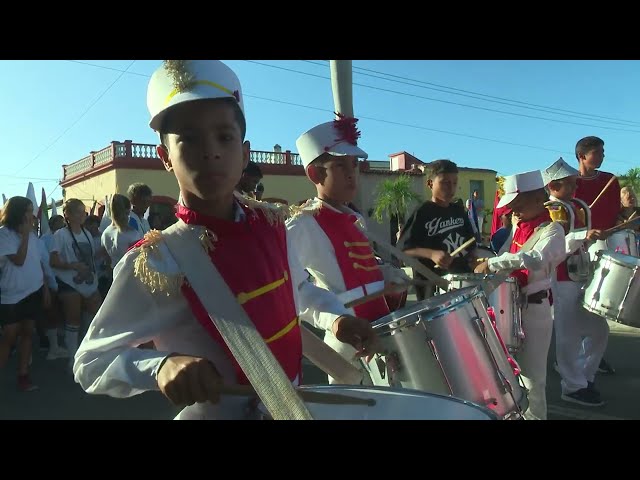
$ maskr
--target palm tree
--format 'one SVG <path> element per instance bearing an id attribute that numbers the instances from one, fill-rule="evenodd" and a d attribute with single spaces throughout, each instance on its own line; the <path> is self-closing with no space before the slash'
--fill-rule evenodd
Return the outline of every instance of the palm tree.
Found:
<path id="1" fill-rule="evenodd" d="M 377 197 L 374 206 L 373 217 L 378 223 L 382 223 L 384 214 L 391 218 L 396 217 L 398 224 L 398 232 L 405 223 L 405 218 L 410 205 L 414 202 L 422 202 L 422 197 L 412 190 L 412 179 L 410 175 L 402 174 L 395 179 L 388 179 L 379 184 L 377 190 Z"/>
<path id="2" fill-rule="evenodd" d="M 618 178 L 621 187 L 627 186 L 633 189 L 633 192 L 640 193 L 640 168 L 637 167 L 629 169 L 624 175 L 619 175 Z"/>

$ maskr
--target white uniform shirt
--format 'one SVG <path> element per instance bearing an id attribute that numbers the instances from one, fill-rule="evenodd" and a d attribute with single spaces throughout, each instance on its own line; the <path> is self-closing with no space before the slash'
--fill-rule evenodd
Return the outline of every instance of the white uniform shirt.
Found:
<path id="1" fill-rule="evenodd" d="M 44 277 L 38 237 L 33 233 L 29 233 L 27 252 L 24 263 L 20 266 L 15 264 L 9 259 L 7 255 L 14 255 L 18 252 L 21 242 L 21 235 L 5 226 L 0 226 L 0 304 L 16 304 L 42 287 L 44 283 Z"/>
<path id="2" fill-rule="evenodd" d="M 113 224 L 107 227 L 102 234 L 101 239 L 101 244 L 107 252 L 111 260 L 112 267 L 115 267 L 131 246 L 141 239 L 143 235 L 137 230 L 132 229 L 123 231 L 122 232 Z"/>
<path id="3" fill-rule="evenodd" d="M 522 293 L 528 295 L 550 289 L 552 276 L 555 276 L 555 269 L 566 257 L 565 237 L 563 228 L 558 222 L 553 222 L 542 234 L 533 248 L 526 252 L 510 253 L 506 252 L 487 261 L 491 272 L 510 271 L 521 269 L 529 270 L 528 284 L 522 289 Z"/>
<path id="4" fill-rule="evenodd" d="M 50 252 L 52 253 L 57 252 L 61 261 L 67 263 L 75 263 L 79 261 L 77 248 L 84 250 L 92 263 L 89 267 L 94 270 L 92 283 L 75 283 L 73 279 L 78 275 L 78 271 L 71 269 L 62 269 L 52 268 L 55 276 L 81 294 L 83 297 L 88 298 L 96 292 L 98 288 L 95 257 L 96 253 L 95 242 L 89 231 L 83 228 L 81 232 L 77 234 L 71 232 L 70 228 L 62 228 L 55 232 Z M 75 237 L 76 243 L 72 238 Z"/>
<path id="5" fill-rule="evenodd" d="M 307 214 L 303 213 L 287 221 L 287 234 L 298 253 L 298 261 L 316 280 L 318 286 L 336 293 L 342 302 L 345 303 L 365 295 L 361 288 L 358 292 L 349 293 L 345 295 L 346 289 L 343 276 L 337 261 L 334 248 L 329 238 L 311 213 Z M 384 281 L 402 283 L 408 280 L 407 275 L 401 270 L 389 265 L 380 265 L 385 280 L 367 287 L 366 295 L 384 289 Z M 333 322 L 337 317 L 329 313 L 320 313 L 312 319 L 307 316 L 300 317 L 309 323 L 313 322 L 317 328 L 324 330 L 330 330 Z M 364 219 L 361 215 L 347 207 L 338 210 L 320 199 L 314 198 L 312 203 L 305 208 L 309 210 L 316 210 L 319 206 L 343 213 L 355 215 L 362 228 L 365 224 Z"/>
<path id="6" fill-rule="evenodd" d="M 160 365 L 169 354 L 175 352 L 209 359 L 224 378 L 225 383 L 235 383 L 234 368 L 223 349 L 211 337 L 192 314 L 191 308 L 181 292 L 171 295 L 161 292 L 153 293 L 134 276 L 134 263 L 140 252 L 139 248 L 126 254 L 115 268 L 113 284 L 77 352 L 73 369 L 76 381 L 89 393 L 109 395 L 115 397 L 129 397 L 149 390 L 159 390 L 156 377 Z M 307 280 L 307 275 L 299 263 L 294 247 L 287 238 L 288 259 L 292 282 L 295 305 L 300 315 L 305 311 L 307 315 L 318 316 L 317 311 L 329 311 L 338 316 L 350 312 L 329 292 L 315 286 Z M 220 404 L 203 403 L 187 407 L 176 418 L 183 419 L 242 418 L 244 406 L 238 397 L 222 397 Z M 149 255 L 149 265 L 156 271 L 174 276 L 181 272 L 165 244 L 159 243 L 159 255 Z M 139 349 L 135 347 L 150 341 L 154 342 L 157 350 Z M 239 207 L 236 211 L 236 222 L 245 220 Z"/>

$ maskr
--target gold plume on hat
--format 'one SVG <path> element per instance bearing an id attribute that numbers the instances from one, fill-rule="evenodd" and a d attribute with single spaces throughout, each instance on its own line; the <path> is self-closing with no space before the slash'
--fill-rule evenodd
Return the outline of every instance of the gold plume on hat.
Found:
<path id="1" fill-rule="evenodd" d="M 164 60 L 163 63 L 164 67 L 172 81 L 175 89 L 179 92 L 183 92 L 191 89 L 195 83 L 195 76 L 189 69 L 189 60 Z"/>

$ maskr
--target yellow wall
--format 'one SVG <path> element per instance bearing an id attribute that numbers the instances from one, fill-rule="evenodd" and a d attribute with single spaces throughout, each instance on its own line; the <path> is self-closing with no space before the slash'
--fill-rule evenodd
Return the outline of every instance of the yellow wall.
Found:
<path id="1" fill-rule="evenodd" d="M 458 187 L 457 196 L 465 202 L 469 199 L 472 193 L 470 190 L 470 180 L 479 180 L 484 182 L 484 195 L 483 199 L 485 209 L 492 210 L 497 186 L 496 181 L 496 174 L 492 172 L 468 171 L 460 171 L 458 178 Z"/>
<path id="2" fill-rule="evenodd" d="M 129 185 L 136 182 L 143 182 L 150 186 L 154 195 L 178 198 L 179 190 L 174 175 L 168 172 L 159 170 L 120 169 L 116 171 L 109 171 L 66 188 L 65 198 L 81 198 L 89 207 L 94 199 L 102 202 L 107 194 L 118 193 L 125 194 Z M 262 182 L 265 188 L 264 197 L 282 198 L 292 205 L 316 195 L 315 187 L 306 176 L 292 175 L 265 175 Z M 359 181 L 359 188 L 355 203 L 360 208 L 373 232 L 387 239 L 390 238 L 390 230 L 389 219 L 385 218 L 381 224 L 366 215 L 368 210 L 374 206 L 378 183 L 397 176 L 377 173 L 361 173 Z M 465 201 L 470 197 L 470 180 L 480 180 L 484 182 L 484 197 L 485 209 L 492 209 L 496 186 L 495 174 L 491 172 L 469 171 L 461 171 L 459 175 L 457 196 Z M 425 200 L 430 198 L 430 193 L 426 187 L 426 176 L 413 176 L 413 190 Z M 417 204 L 410 206 L 408 214 Z M 491 223 L 484 221 L 485 226 Z"/>
<path id="3" fill-rule="evenodd" d="M 264 198 L 274 197 L 286 200 L 290 205 L 299 203 L 299 202 L 316 196 L 316 190 L 314 185 L 306 176 L 298 175 L 265 175 L 262 180 L 264 187 Z"/>
<path id="4" fill-rule="evenodd" d="M 168 196 L 178 200 L 179 190 L 174 174 L 163 170 L 122 169 L 118 169 L 116 179 L 116 190 L 110 193 L 115 193 L 126 194 L 127 189 L 132 183 L 141 182 L 147 184 L 151 189 L 154 196 Z"/>
<path id="5" fill-rule="evenodd" d="M 116 184 L 116 172 L 111 170 L 69 186 L 64 188 L 64 200 L 73 198 L 77 198 L 83 201 L 87 207 L 91 208 L 93 199 L 103 203 L 105 196 L 115 192 Z"/>

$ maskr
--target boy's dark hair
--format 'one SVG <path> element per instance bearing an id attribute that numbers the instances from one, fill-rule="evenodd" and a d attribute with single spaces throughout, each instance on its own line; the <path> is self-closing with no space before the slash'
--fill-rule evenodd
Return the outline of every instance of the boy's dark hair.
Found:
<path id="1" fill-rule="evenodd" d="M 139 182 L 130 185 L 127 190 L 127 196 L 131 202 L 135 196 L 152 196 L 152 191 L 148 185 Z"/>
<path id="2" fill-rule="evenodd" d="M 576 159 L 580 160 L 580 155 L 585 155 L 592 150 L 601 146 L 604 146 L 605 142 L 601 138 L 594 136 L 590 136 L 580 139 L 577 143 L 575 149 L 575 153 Z"/>
<path id="3" fill-rule="evenodd" d="M 244 169 L 243 174 L 251 176 L 261 178 L 259 179 L 263 178 L 263 175 L 260 168 L 257 163 L 251 161 L 250 160 L 246 168 Z"/>
<path id="4" fill-rule="evenodd" d="M 246 121 L 244 115 L 241 110 L 236 100 L 232 98 L 217 98 L 215 99 L 209 99 L 203 101 L 210 101 L 225 102 L 234 108 L 234 115 L 239 127 L 241 131 L 241 140 L 244 142 L 246 134 Z M 171 113 L 171 109 L 165 114 L 163 119 L 159 130 L 160 140 L 162 144 L 166 146 L 165 136 L 168 132 L 165 130 L 167 129 L 166 125 Z"/>
<path id="5" fill-rule="evenodd" d="M 8 199 L 0 215 L 0 225 L 5 226 L 14 231 L 17 231 L 19 226 L 23 223 L 24 218 L 29 206 L 33 205 L 31 201 L 28 198 L 20 196 L 15 196 Z"/>
<path id="6" fill-rule="evenodd" d="M 56 221 L 62 221 L 64 224 L 64 217 L 60 215 L 55 215 L 51 217 L 48 222 L 50 229 L 53 229 L 54 226 Z"/>
<path id="7" fill-rule="evenodd" d="M 429 172 L 428 175 L 428 179 L 432 180 L 436 177 L 441 174 L 455 173 L 459 173 L 457 165 L 453 162 L 449 160 L 445 159 L 439 159 L 428 164 L 428 168 Z"/>

